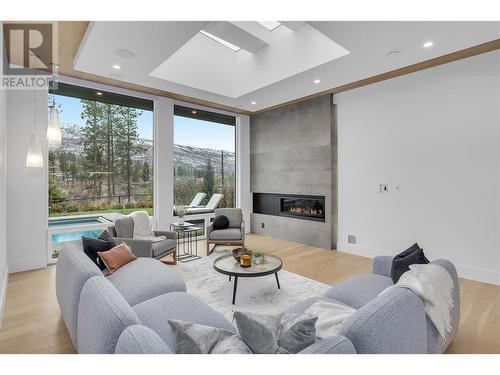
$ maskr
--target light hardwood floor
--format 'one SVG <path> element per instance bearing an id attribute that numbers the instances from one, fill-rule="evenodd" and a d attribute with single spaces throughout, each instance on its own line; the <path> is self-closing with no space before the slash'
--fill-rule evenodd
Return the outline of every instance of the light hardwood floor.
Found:
<path id="1" fill-rule="evenodd" d="M 9 279 L 3 323 L 0 332 L 0 353 L 75 353 L 63 321 L 55 296 L 55 266 L 43 269 L 12 274 Z M 257 249 L 282 257 L 285 269 L 327 284 L 333 285 L 351 276 L 371 271 L 371 259 L 333 251 L 329 251 L 278 239 L 252 234 L 248 235 L 247 246 L 253 249 Z M 460 280 L 461 294 L 461 322 L 457 338 L 447 351 L 449 353 L 500 353 L 500 287 L 468 280 Z M 204 246 L 205 242 L 200 240 L 199 246 Z"/>

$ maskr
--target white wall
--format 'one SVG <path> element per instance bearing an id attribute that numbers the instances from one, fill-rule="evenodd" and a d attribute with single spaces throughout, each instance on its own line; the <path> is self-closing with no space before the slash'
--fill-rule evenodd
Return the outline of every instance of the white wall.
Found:
<path id="1" fill-rule="evenodd" d="M 7 146 L 6 138 L 7 134 L 7 105 L 6 92 L 7 91 L 0 89 L 0 326 L 1 326 L 7 283 L 8 272 L 7 263 L 7 252 L 6 229 L 6 217 L 7 213 L 6 202 L 6 194 L 7 190 L 6 185 L 6 168 Z M 1 21 L 0 24 L 0 55 L 3 55 L 3 29 Z M 0 72 L 3 72 L 3 59 L 0 57 Z"/>
<path id="2" fill-rule="evenodd" d="M 343 93 L 333 96 L 338 105 L 339 201 L 339 250 L 367 256 L 398 253 L 416 241 L 421 245 L 430 259 L 446 258 L 454 262 L 461 277 L 500 284 L 500 114 L 500 51 L 495 51 Z M 357 235 L 357 245 L 347 244 L 347 234 Z M 389 193 L 379 193 L 379 184 L 389 184 Z"/>
<path id="3" fill-rule="evenodd" d="M 8 266 L 10 273 L 45 267 L 47 263 L 46 237 L 47 233 L 47 202 L 48 198 L 47 183 L 47 151 L 46 132 L 48 120 L 47 105 L 47 90 L 9 90 L 7 97 L 7 137 L 8 141 L 7 156 L 7 229 Z M 44 155 L 44 168 L 25 168 L 26 158 L 30 136 L 35 128 L 41 142 Z M 36 115 L 36 126 L 33 124 Z M 36 99 L 36 113 L 35 115 L 35 97 Z"/>

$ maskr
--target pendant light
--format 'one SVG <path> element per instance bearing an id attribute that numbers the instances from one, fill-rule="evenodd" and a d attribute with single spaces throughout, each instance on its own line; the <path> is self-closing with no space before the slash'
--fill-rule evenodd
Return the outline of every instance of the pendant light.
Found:
<path id="1" fill-rule="evenodd" d="M 57 108 L 56 110 L 55 106 L 51 108 L 49 123 L 47 129 L 47 140 L 50 142 L 56 143 L 60 144 L 62 140 L 62 135 L 61 130 L 58 113 Z"/>
<path id="2" fill-rule="evenodd" d="M 33 99 L 34 113 L 33 120 L 34 132 L 31 134 L 29 143 L 28 152 L 26 160 L 26 168 L 43 168 L 43 160 L 41 143 L 36 133 L 36 92 L 33 88 L 33 94 L 34 92 Z"/>

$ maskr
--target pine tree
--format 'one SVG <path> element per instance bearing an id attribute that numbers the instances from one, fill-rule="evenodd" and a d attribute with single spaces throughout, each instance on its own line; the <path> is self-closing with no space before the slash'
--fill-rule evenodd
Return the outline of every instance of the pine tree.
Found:
<path id="1" fill-rule="evenodd" d="M 105 139 L 106 147 L 105 145 L 106 157 L 107 184 L 107 188 L 108 204 L 112 198 L 109 197 L 115 196 L 115 155 L 114 138 L 116 117 L 117 107 L 113 105 L 109 104 L 104 104 L 105 108 L 104 110 L 105 118 L 105 122 L 104 126 L 105 130 Z"/>
<path id="2" fill-rule="evenodd" d="M 204 169 L 203 174 L 204 192 L 208 195 L 206 196 L 210 197 L 213 195 L 215 187 L 214 171 L 211 160 L 207 158 L 207 164 L 205 170 Z"/>
<path id="3" fill-rule="evenodd" d="M 81 116 L 85 121 L 85 126 L 82 132 L 83 137 L 82 141 L 83 145 L 83 153 L 84 163 L 83 161 L 84 172 L 89 173 L 92 180 L 92 196 L 96 198 L 101 196 L 101 192 L 102 176 L 101 172 L 103 163 L 103 136 L 101 126 L 103 112 L 102 104 L 91 100 L 82 99 L 81 102 L 83 109 Z"/>
<path id="4" fill-rule="evenodd" d="M 133 108 L 121 106 L 117 108 L 117 120 L 115 130 L 115 153 L 120 169 L 120 173 L 121 179 L 125 185 L 125 192 L 129 201 L 132 194 L 132 177 L 133 157 L 143 152 L 143 148 L 138 144 L 139 138 L 137 122 L 137 118 L 142 112 Z"/>
<path id="5" fill-rule="evenodd" d="M 146 160 L 143 165 L 142 174 L 142 178 L 143 182 L 149 182 L 151 178 L 150 170 L 149 168 L 149 164 Z"/>

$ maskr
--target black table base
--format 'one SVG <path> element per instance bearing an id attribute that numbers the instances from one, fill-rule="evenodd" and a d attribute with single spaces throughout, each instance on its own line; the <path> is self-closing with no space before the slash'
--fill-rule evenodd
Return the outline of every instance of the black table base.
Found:
<path id="1" fill-rule="evenodd" d="M 238 276 L 234 276 L 233 292 L 232 303 L 234 306 L 236 297 L 238 281 Z M 281 289 L 278 275 L 278 272 L 277 272 L 275 273 L 274 273 L 276 280 L 278 289 Z M 230 274 L 229 279 L 230 282 L 232 278 L 232 277 Z"/>

